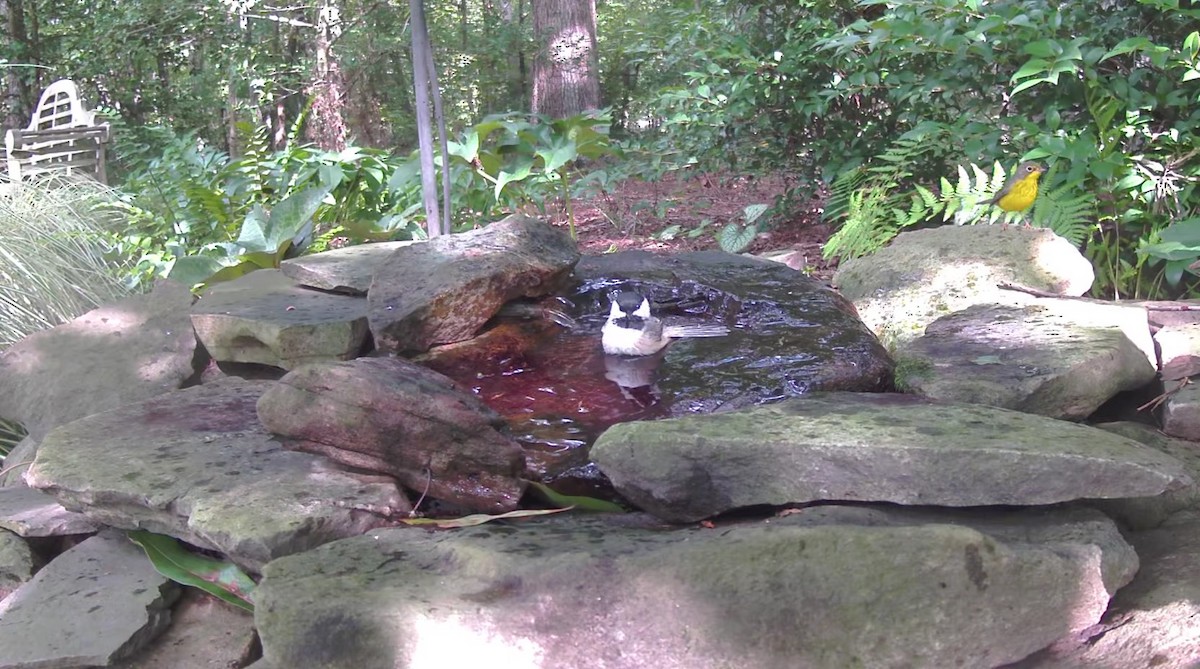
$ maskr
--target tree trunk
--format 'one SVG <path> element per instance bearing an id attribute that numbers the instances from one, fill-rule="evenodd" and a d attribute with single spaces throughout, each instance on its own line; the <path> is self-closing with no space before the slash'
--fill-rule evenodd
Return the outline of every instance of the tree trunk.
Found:
<path id="1" fill-rule="evenodd" d="M 26 81 L 22 78 L 18 67 L 10 66 L 4 68 L 4 79 L 3 120 L 4 128 L 11 129 L 24 128 L 28 123 L 32 105 Z M 0 12 L 3 16 L 9 45 L 8 58 L 19 63 L 29 62 L 28 36 L 26 33 L 22 0 L 0 0 Z"/>
<path id="2" fill-rule="evenodd" d="M 309 87 L 309 93 L 313 101 L 306 129 L 307 137 L 323 150 L 340 151 L 346 147 L 347 131 L 343 115 L 346 97 L 344 78 L 332 49 L 332 44 L 340 36 L 342 27 L 339 9 L 333 0 L 323 0 L 318 10 L 315 62 L 313 77 Z"/>
<path id="3" fill-rule="evenodd" d="M 598 69 L 597 65 L 595 0 L 532 0 L 534 36 L 540 46 L 534 60 L 531 106 L 534 112 L 552 117 L 570 116 L 598 108 L 600 103 Z"/>

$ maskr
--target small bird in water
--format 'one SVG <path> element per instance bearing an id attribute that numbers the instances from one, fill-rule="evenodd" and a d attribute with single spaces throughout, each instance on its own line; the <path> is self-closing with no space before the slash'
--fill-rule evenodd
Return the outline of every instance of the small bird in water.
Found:
<path id="1" fill-rule="evenodd" d="M 644 356 L 653 354 L 661 350 L 673 339 L 695 337 L 712 337 L 723 336 L 729 333 L 729 328 L 722 325 L 708 324 L 684 325 L 664 324 L 662 320 L 652 315 L 648 299 L 636 293 L 627 291 L 610 295 L 611 303 L 608 319 L 602 328 L 602 343 L 605 353 L 611 355 Z"/>
<path id="2" fill-rule="evenodd" d="M 1007 212 L 1018 212 L 1029 208 L 1034 202 L 1037 196 L 1039 178 L 1045 170 L 1040 164 L 1027 160 L 1019 165 L 1015 174 L 1007 180 L 1001 189 L 987 204 L 993 204 Z"/>

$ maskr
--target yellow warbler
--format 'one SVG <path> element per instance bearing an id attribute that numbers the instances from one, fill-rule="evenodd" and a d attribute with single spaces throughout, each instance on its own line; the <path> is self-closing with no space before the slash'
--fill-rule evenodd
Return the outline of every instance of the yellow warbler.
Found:
<path id="1" fill-rule="evenodd" d="M 1002 188 L 988 204 L 994 204 L 1006 211 L 1012 212 L 1025 210 L 1031 206 L 1036 198 L 1038 190 L 1038 182 L 1040 175 L 1044 172 L 1044 168 L 1036 162 L 1027 161 L 1020 164 L 1015 174 L 1007 180 Z"/>

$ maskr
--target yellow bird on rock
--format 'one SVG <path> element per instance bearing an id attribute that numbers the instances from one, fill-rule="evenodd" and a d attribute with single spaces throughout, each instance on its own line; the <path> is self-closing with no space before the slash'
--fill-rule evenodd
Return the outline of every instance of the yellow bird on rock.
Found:
<path id="1" fill-rule="evenodd" d="M 1002 188 L 987 204 L 993 204 L 1008 212 L 1018 212 L 1029 208 L 1035 200 L 1038 192 L 1038 179 L 1045 170 L 1040 164 L 1027 160 L 1019 165 L 1015 174 L 1007 180 Z"/>

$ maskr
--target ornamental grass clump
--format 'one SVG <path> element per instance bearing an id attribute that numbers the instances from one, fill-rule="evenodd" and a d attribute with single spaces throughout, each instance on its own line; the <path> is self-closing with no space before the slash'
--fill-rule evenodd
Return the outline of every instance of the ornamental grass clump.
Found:
<path id="1" fill-rule="evenodd" d="M 116 192 L 104 185 L 83 177 L 54 176 L 20 183 L 0 182 L 0 287 L 0 351 L 29 334 L 66 322 L 97 306 L 123 297 L 131 291 L 126 280 L 133 263 L 129 257 L 118 251 L 117 236 L 124 223 Z"/>

